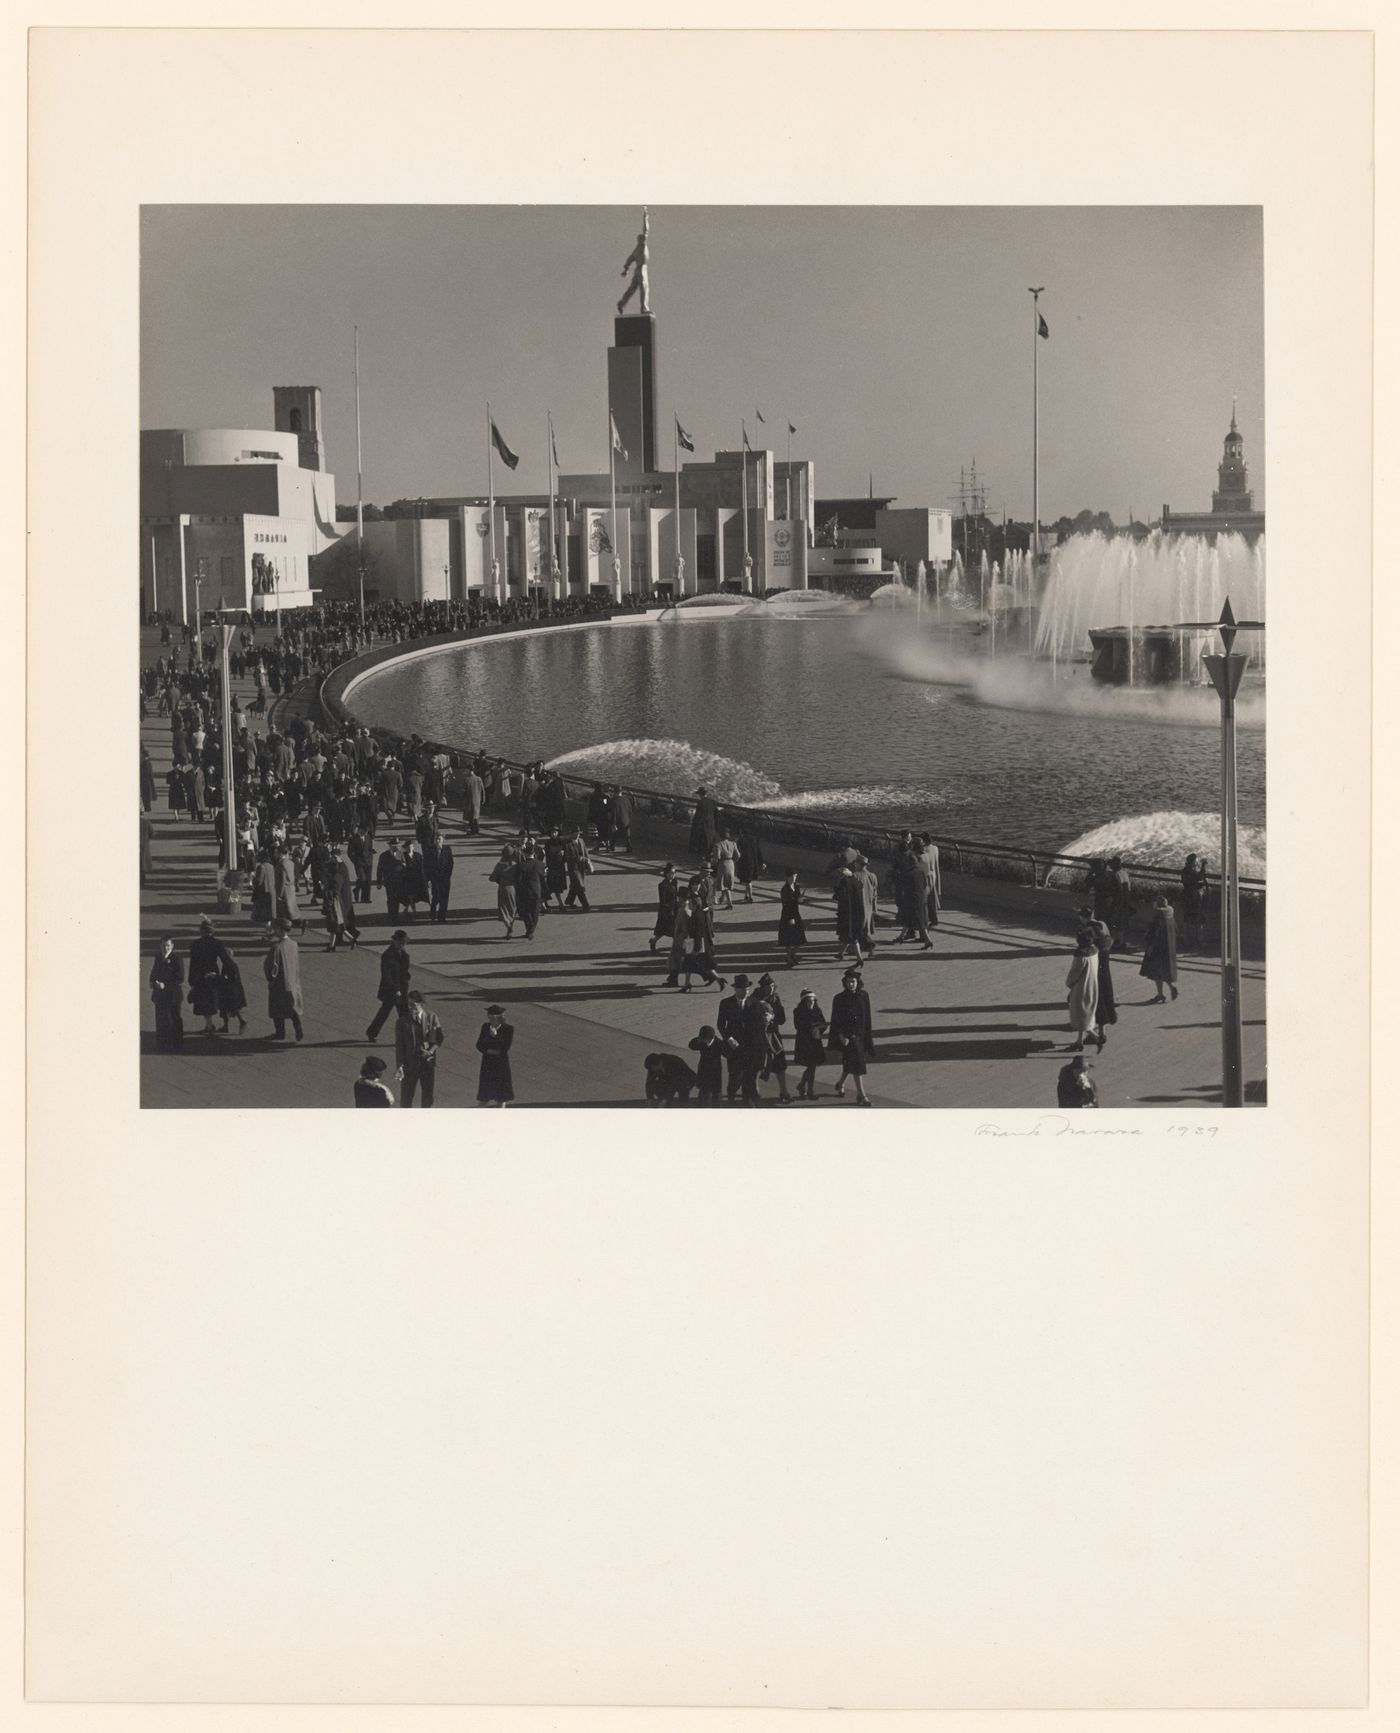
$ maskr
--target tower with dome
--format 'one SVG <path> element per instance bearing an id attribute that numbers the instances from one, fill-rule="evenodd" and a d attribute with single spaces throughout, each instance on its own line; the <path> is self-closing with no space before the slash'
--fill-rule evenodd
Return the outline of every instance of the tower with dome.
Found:
<path id="1" fill-rule="evenodd" d="M 1222 533 L 1238 533 L 1254 544 L 1264 533 L 1265 515 L 1262 510 L 1256 511 L 1244 456 L 1244 442 L 1237 425 L 1237 402 L 1232 399 L 1231 419 L 1218 469 L 1218 484 L 1212 495 L 1212 505 L 1209 513 L 1173 513 L 1168 505 L 1163 506 L 1161 526 L 1164 533 L 1202 535 L 1213 541 Z"/>

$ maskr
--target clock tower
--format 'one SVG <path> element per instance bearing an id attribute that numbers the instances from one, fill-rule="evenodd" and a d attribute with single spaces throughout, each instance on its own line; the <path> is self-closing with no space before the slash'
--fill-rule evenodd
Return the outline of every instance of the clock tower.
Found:
<path id="1" fill-rule="evenodd" d="M 1230 427 L 1225 439 L 1223 456 L 1218 468 L 1218 487 L 1212 497 L 1212 513 L 1253 512 L 1253 499 L 1248 483 L 1248 474 L 1243 455 L 1243 442 L 1236 423 L 1235 403 L 1232 399 L 1232 413 Z"/>

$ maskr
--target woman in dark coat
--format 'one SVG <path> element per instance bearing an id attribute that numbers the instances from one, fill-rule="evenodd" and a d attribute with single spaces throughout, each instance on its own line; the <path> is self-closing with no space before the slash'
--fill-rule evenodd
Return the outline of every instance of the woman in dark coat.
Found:
<path id="1" fill-rule="evenodd" d="M 718 839 L 718 803 L 703 785 L 698 790 L 692 819 L 689 842 L 691 852 L 707 860 L 712 854 Z"/>
<path id="2" fill-rule="evenodd" d="M 860 976 L 852 970 L 843 977 L 843 990 L 834 997 L 828 1029 L 828 1042 L 832 1049 L 841 1054 L 842 1072 L 835 1091 L 838 1097 L 844 1097 L 847 1076 L 855 1079 L 857 1105 L 871 1105 L 870 1099 L 865 1090 L 866 1059 L 874 1054 L 872 1020 L 869 996 L 860 983 Z"/>
<path id="3" fill-rule="evenodd" d="M 778 943 L 786 952 L 789 965 L 795 967 L 798 949 L 807 943 L 805 926 L 801 912 L 804 893 L 798 883 L 797 869 L 792 869 L 780 889 L 781 910 L 778 928 Z"/>
<path id="4" fill-rule="evenodd" d="M 199 922 L 199 934 L 191 944 L 189 959 L 189 998 L 192 1012 L 204 1020 L 203 1035 L 214 1035 L 214 1017 L 219 1011 L 219 981 L 221 970 L 221 954 L 225 949 L 213 932 L 212 923 L 205 917 Z"/>
<path id="5" fill-rule="evenodd" d="M 673 863 L 665 862 L 657 883 L 657 912 L 652 935 L 649 942 L 649 949 L 654 953 L 659 940 L 663 938 L 669 940 L 673 935 L 681 897 L 681 886 L 675 875 Z"/>
<path id="6" fill-rule="evenodd" d="M 487 1022 L 483 1025 L 476 1042 L 477 1050 L 482 1054 L 477 1099 L 480 1104 L 504 1106 L 514 1099 L 513 1082 L 509 1054 L 513 1039 L 513 1027 L 504 1022 L 504 1009 L 499 1004 L 487 1007 Z"/>
<path id="7" fill-rule="evenodd" d="M 221 967 L 218 986 L 218 999 L 222 1030 L 228 1033 L 230 1017 L 236 1017 L 240 1035 L 246 1031 L 247 1023 L 243 1013 L 248 1003 L 238 964 L 226 947 L 220 943 Z"/>
<path id="8" fill-rule="evenodd" d="M 1157 991 L 1152 1003 L 1165 1003 L 1164 985 L 1169 987 L 1172 1000 L 1178 998 L 1175 917 L 1168 900 L 1162 895 L 1154 899 L 1144 952 L 1139 973 L 1154 983 Z"/>
<path id="9" fill-rule="evenodd" d="M 862 958 L 861 941 L 864 930 L 865 910 L 863 888 L 850 868 L 843 868 L 837 876 L 833 894 L 836 907 L 838 946 L 838 958 L 843 958 L 849 949 L 854 949 L 858 960 Z"/>
<path id="10" fill-rule="evenodd" d="M 1183 923 L 1197 948 L 1203 947 L 1205 940 L 1204 927 L 1205 905 L 1208 883 L 1207 865 L 1204 859 L 1199 860 L 1195 853 L 1189 853 L 1181 872 Z"/>
<path id="11" fill-rule="evenodd" d="M 265 927 L 273 916 L 276 892 L 275 870 L 266 851 L 261 851 L 251 877 L 251 917 L 255 923 Z"/>
<path id="12" fill-rule="evenodd" d="M 752 884 L 764 872 L 766 864 L 758 838 L 751 830 L 744 829 L 739 834 L 736 867 L 738 882 L 744 886 L 746 902 L 753 903 Z"/>
<path id="13" fill-rule="evenodd" d="M 401 897 L 410 914 L 416 918 L 418 904 L 429 901 L 425 862 L 421 848 L 416 841 L 409 847 L 404 859 L 404 870 Z"/>
<path id="14" fill-rule="evenodd" d="M 158 1046 L 175 1052 L 181 1049 L 183 1038 L 183 1022 L 181 1012 L 183 996 L 184 968 L 174 949 L 174 941 L 166 936 L 159 943 L 149 978 L 155 1014 L 155 1032 Z"/>
<path id="15" fill-rule="evenodd" d="M 797 1088 L 797 1096 L 815 1100 L 816 1071 L 827 1059 L 825 1041 L 829 1024 L 811 988 L 803 989 L 793 1015 L 795 1036 L 794 1064 L 803 1068 Z"/>
<path id="16" fill-rule="evenodd" d="M 166 774 L 168 810 L 177 815 L 188 809 L 185 789 L 185 778 L 183 765 L 177 761 Z"/>
<path id="17" fill-rule="evenodd" d="M 545 877 L 545 906 L 552 896 L 560 910 L 565 907 L 565 894 L 569 885 L 568 863 L 564 840 L 556 825 L 544 843 Z"/>

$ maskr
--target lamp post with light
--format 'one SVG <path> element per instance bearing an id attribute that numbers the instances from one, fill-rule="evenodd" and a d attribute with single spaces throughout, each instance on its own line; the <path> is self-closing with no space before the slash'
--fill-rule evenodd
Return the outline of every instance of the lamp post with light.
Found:
<path id="1" fill-rule="evenodd" d="M 1263 622 L 1236 622 L 1228 597 L 1216 626 L 1224 653 L 1201 658 L 1221 704 L 1221 881 L 1220 916 L 1222 1065 L 1222 1098 L 1225 1108 L 1244 1106 L 1240 948 L 1240 909 L 1235 724 L 1235 703 L 1248 658 L 1232 649 L 1239 630 L 1263 630 Z"/>

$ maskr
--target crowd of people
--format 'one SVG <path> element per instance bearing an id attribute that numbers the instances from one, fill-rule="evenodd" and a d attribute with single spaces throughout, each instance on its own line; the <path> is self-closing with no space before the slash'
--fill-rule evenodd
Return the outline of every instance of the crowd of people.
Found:
<path id="1" fill-rule="evenodd" d="M 393 641 L 492 618 L 510 624 L 509 609 L 472 603 L 372 604 L 362 630 L 358 610 L 342 603 L 286 615 L 275 641 L 244 626 L 229 648 L 233 680 L 253 685 L 252 702 L 231 701 L 229 754 L 221 738 L 220 666 L 207 639 L 163 625 L 159 656 L 141 673 L 141 714 L 169 719 L 172 763 L 164 778 L 170 814 L 209 828 L 219 861 L 226 857 L 226 824 L 234 825 L 234 854 L 249 890 L 248 914 L 265 939 L 263 970 L 274 1040 L 305 1040 L 301 953 L 311 911 L 319 912 L 328 952 L 356 948 L 361 916 L 381 894 L 389 922 L 445 924 L 451 917 L 456 862 L 446 823 L 454 817 L 474 837 L 489 817 L 513 831 L 470 904 L 492 894 L 505 937 L 533 941 L 545 914 L 590 914 L 588 887 L 597 854 L 632 853 L 637 797 L 617 783 L 571 781 L 539 761 L 519 770 L 488 754 L 447 752 L 416 735 L 399 742 L 358 726 L 324 728 L 309 715 L 268 716 L 269 703 L 378 639 Z M 699 788 L 690 807 L 690 868 L 660 867 L 648 950 L 664 959 L 656 986 L 691 993 L 695 978 L 725 995 L 682 1054 L 649 1054 L 642 1093 L 649 1104 L 760 1104 L 760 1083 L 776 1082 L 778 1103 L 817 1098 L 819 1071 L 839 1064 L 834 1094 L 868 1106 L 867 1061 L 875 1054 L 872 1003 L 864 972 L 884 943 L 931 951 L 943 901 L 939 850 L 930 833 L 905 832 L 881 873 L 854 843 L 838 849 L 814 885 L 789 868 L 778 889 L 773 959 L 795 969 L 817 938 L 811 919 L 820 910 L 844 975 L 827 1012 L 805 987 L 789 1013 L 772 975 L 721 974 L 717 960 L 717 921 L 769 871 L 762 844 L 742 812 L 727 814 L 713 790 Z M 1137 900 L 1121 858 L 1093 862 L 1065 986 L 1075 1054 L 1104 1045 L 1118 1014 L 1112 958 L 1126 947 Z M 209 1038 L 247 1031 L 247 995 L 233 950 L 206 916 L 183 959 L 169 936 L 160 941 L 149 975 L 158 1046 L 181 1048 L 186 1002 Z M 398 926 L 382 954 L 377 1008 L 365 1034 L 371 1044 L 395 1018 L 394 1082 L 403 1105 L 432 1106 L 443 1027 L 411 980 L 408 926 Z M 1154 897 L 1139 972 L 1156 986 L 1155 1004 L 1177 996 L 1177 929 L 1170 902 Z M 501 1106 L 512 1100 L 511 1027 L 493 1005 L 479 1035 L 479 1102 Z M 1203 942 L 1208 863 L 1190 855 L 1182 872 L 1181 913 L 1190 938 Z M 393 1103 L 386 1062 L 371 1054 L 354 1086 L 356 1106 Z M 142 877 L 146 882 L 156 785 L 151 759 L 141 747 Z M 1097 1105 L 1084 1059 L 1061 1073 L 1060 1104 Z M 223 783 L 232 762 L 231 801 Z"/>

